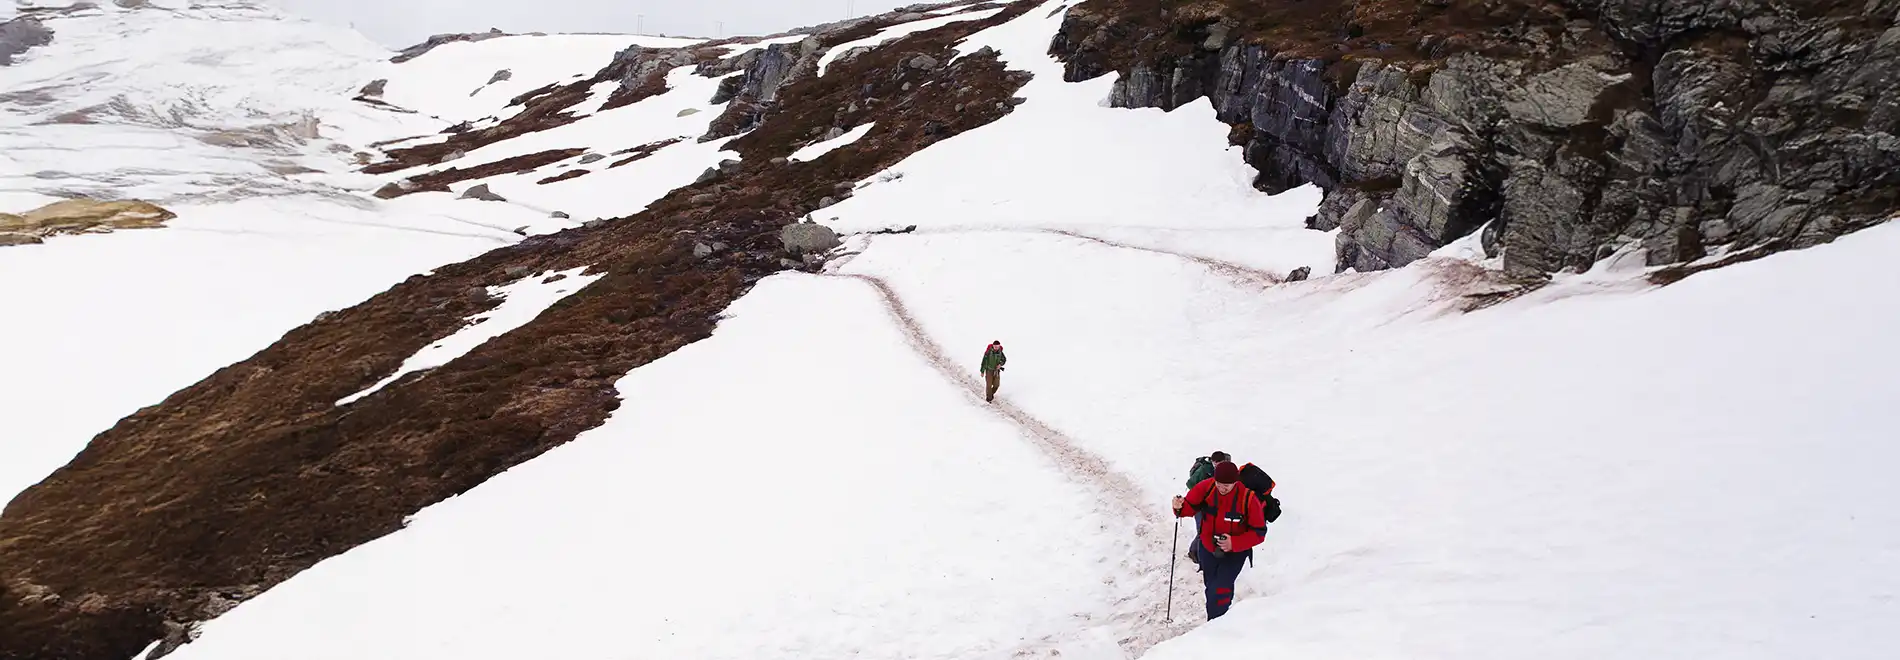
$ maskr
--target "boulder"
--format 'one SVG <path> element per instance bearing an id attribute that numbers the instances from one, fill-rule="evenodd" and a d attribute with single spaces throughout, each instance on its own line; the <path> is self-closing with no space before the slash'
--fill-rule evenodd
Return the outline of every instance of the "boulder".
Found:
<path id="1" fill-rule="evenodd" d="M 845 130 L 839 127 L 833 126 L 823 134 L 821 141 L 827 141 L 839 139 L 846 134 Z"/>
<path id="2" fill-rule="evenodd" d="M 597 153 L 589 153 L 582 156 L 579 160 L 579 164 L 589 164 L 603 160 L 607 157 Z"/>
<path id="3" fill-rule="evenodd" d="M 1311 267 L 1302 266 L 1290 272 L 1285 279 L 1285 282 L 1298 282 L 1307 280 L 1310 276 L 1311 272 Z"/>
<path id="4" fill-rule="evenodd" d="M 823 253 L 842 245 L 842 241 L 835 231 L 823 225 L 806 222 L 787 225 L 780 233 L 780 239 L 786 250 L 791 253 L 801 255 Z"/>
<path id="5" fill-rule="evenodd" d="M 571 219 L 570 214 L 562 211 L 555 211 L 551 213 L 551 218 L 560 219 Z"/>
<path id="6" fill-rule="evenodd" d="M 457 199 L 474 199 L 484 201 L 505 202 L 509 200 L 493 192 L 489 189 L 488 184 L 483 183 L 472 187 L 463 192 Z"/>
<path id="7" fill-rule="evenodd" d="M 929 55 L 918 55 L 905 62 L 909 68 L 927 71 L 936 69 L 940 64 L 939 60 Z"/>
<path id="8" fill-rule="evenodd" d="M 386 79 L 377 79 L 365 85 L 359 92 L 359 96 L 368 97 L 380 97 L 384 94 L 388 80 Z"/>
<path id="9" fill-rule="evenodd" d="M 508 81 L 512 79 L 512 71 L 508 69 L 502 69 L 495 72 L 491 77 L 487 84 L 491 85 L 498 82 Z"/>
<path id="10" fill-rule="evenodd" d="M 31 48 L 51 44 L 53 37 L 53 32 L 37 19 L 30 17 L 20 17 L 0 23 L 0 66 L 12 65 L 14 56 L 24 53 Z"/>

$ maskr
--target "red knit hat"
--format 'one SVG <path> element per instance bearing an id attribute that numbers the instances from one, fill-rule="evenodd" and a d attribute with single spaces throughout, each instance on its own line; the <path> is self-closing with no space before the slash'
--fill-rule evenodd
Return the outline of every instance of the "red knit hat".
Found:
<path id="1" fill-rule="evenodd" d="M 1214 474 L 1214 478 L 1217 483 L 1226 484 L 1236 483 L 1239 479 L 1239 468 L 1232 463 L 1223 461 L 1215 466 Z"/>

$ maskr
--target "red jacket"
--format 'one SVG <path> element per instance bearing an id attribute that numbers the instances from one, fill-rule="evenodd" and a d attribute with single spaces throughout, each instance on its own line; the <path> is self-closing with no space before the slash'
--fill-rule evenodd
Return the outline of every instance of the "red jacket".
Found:
<path id="1" fill-rule="evenodd" d="M 1254 493 L 1237 482 L 1230 493 L 1222 496 L 1216 488 L 1215 480 L 1210 478 L 1202 481 L 1189 490 L 1182 509 L 1175 512 L 1178 517 L 1190 517 L 1198 513 L 1208 513 L 1208 517 L 1201 526 L 1200 541 L 1209 551 L 1218 551 L 1219 547 L 1213 539 L 1216 534 L 1229 534 L 1231 553 L 1244 552 L 1263 542 L 1266 525 L 1261 505 Z"/>

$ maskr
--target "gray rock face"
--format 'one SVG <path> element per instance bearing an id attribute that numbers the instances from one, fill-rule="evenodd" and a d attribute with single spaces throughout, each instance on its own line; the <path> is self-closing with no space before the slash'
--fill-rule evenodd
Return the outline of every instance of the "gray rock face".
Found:
<path id="1" fill-rule="evenodd" d="M 506 202 L 506 199 L 490 190 L 487 184 L 480 184 L 470 188 L 460 195 L 457 199 L 474 199 L 484 201 Z"/>
<path id="2" fill-rule="evenodd" d="M 582 155 L 578 161 L 579 164 L 589 164 L 600 161 L 605 159 L 605 155 L 597 153 L 590 153 Z"/>
<path id="3" fill-rule="evenodd" d="M 1190 47 L 1187 54 L 1128 64 L 1108 98 L 1112 106 L 1175 108 L 1206 96 L 1235 134 L 1260 190 L 1274 193 L 1313 183 L 1327 192 L 1309 227 L 1338 231 L 1339 269 L 1373 270 L 1404 265 L 1484 226 L 1483 245 L 1515 275 L 1533 276 L 1584 268 L 1626 245 L 1641 244 L 1655 265 L 1698 259 L 1714 246 L 1796 248 L 1813 245 L 1884 220 L 1900 207 L 1900 34 L 1900 0 L 1839 3 L 1797 14 L 1767 0 L 1557 0 L 1576 16 L 1562 30 L 1513 36 L 1522 56 L 1463 54 L 1421 62 L 1287 60 L 1237 38 L 1220 21 L 1168 36 Z M 1108 16 L 1071 10 L 1051 47 L 1066 63 L 1065 80 L 1081 82 L 1111 71 L 1105 46 L 1131 37 Z M 1720 44 L 1691 35 L 1730 35 Z"/>
<path id="4" fill-rule="evenodd" d="M 365 85 L 359 92 L 359 96 L 375 98 L 382 96 L 385 92 L 386 87 L 388 83 L 388 79 L 377 79 Z"/>
<path id="5" fill-rule="evenodd" d="M 560 211 L 553 211 L 550 216 L 551 218 L 560 219 L 571 219 L 570 214 Z"/>
<path id="6" fill-rule="evenodd" d="M 12 65 L 14 56 L 24 53 L 31 48 L 51 44 L 53 37 L 53 32 L 36 19 L 29 17 L 20 17 L 0 23 L 0 66 Z"/>
<path id="7" fill-rule="evenodd" d="M 495 72 L 491 77 L 487 84 L 493 84 L 499 82 L 507 81 L 512 79 L 512 71 L 508 69 L 503 69 Z"/>
<path id="8" fill-rule="evenodd" d="M 917 55 L 906 62 L 906 65 L 911 68 L 921 70 L 932 70 L 940 66 L 940 62 L 934 57 L 927 55 Z"/>
<path id="9" fill-rule="evenodd" d="M 762 122 L 764 114 L 777 103 L 779 91 L 788 83 L 815 74 L 818 60 L 822 49 L 814 38 L 793 44 L 773 44 L 763 49 L 750 51 L 736 58 L 739 62 L 701 65 L 699 72 L 703 75 L 710 73 L 721 75 L 720 69 L 738 65 L 745 73 L 724 80 L 711 102 L 715 104 L 728 103 L 726 111 L 716 120 L 702 142 L 740 134 L 755 128 Z"/>
<path id="10" fill-rule="evenodd" d="M 632 46 L 617 53 L 605 71 L 619 73 L 615 78 L 624 88 L 637 89 L 662 76 L 671 69 L 695 64 L 694 55 L 683 49 L 658 49 L 639 46 Z"/>
<path id="11" fill-rule="evenodd" d="M 1298 282 L 1307 280 L 1310 276 L 1311 272 L 1311 267 L 1304 266 L 1291 271 L 1285 279 L 1286 282 Z"/>
<path id="12" fill-rule="evenodd" d="M 481 33 L 440 34 L 429 37 L 422 43 L 404 49 L 390 60 L 394 63 L 402 63 L 419 57 L 439 46 L 449 43 L 460 42 L 477 42 L 500 37 L 507 35 L 498 29 L 492 29 L 487 32 Z"/>
<path id="13" fill-rule="evenodd" d="M 823 225 L 807 222 L 787 225 L 780 233 L 781 241 L 787 251 L 797 255 L 819 254 L 840 246 L 842 242 L 835 231 Z"/>

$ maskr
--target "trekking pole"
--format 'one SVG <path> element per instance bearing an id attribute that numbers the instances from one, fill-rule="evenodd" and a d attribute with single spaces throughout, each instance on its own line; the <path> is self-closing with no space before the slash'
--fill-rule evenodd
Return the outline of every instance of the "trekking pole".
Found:
<path id="1" fill-rule="evenodd" d="M 1176 562 L 1178 558 L 1178 547 L 1180 520 L 1177 516 L 1170 554 L 1170 576 L 1167 599 L 1167 608 L 1163 623 L 1171 623 L 1171 608 Z"/>

